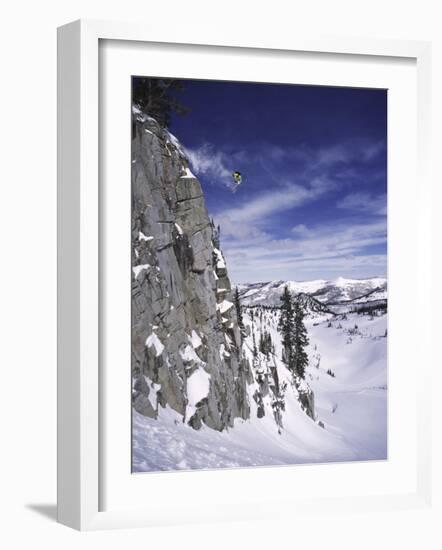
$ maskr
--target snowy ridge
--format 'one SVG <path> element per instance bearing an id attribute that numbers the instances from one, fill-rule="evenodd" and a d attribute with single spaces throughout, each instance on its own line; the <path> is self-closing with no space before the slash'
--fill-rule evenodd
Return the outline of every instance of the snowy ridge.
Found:
<path id="1" fill-rule="evenodd" d="M 364 279 L 347 279 L 339 276 L 337 279 L 331 280 L 297 281 L 275 281 L 259 283 L 243 284 L 238 284 L 242 305 L 279 305 L 279 299 L 286 285 L 292 293 L 298 294 L 302 293 L 310 296 L 332 309 L 336 306 L 348 305 L 348 310 L 359 304 L 366 304 L 373 301 L 387 301 L 387 279 L 379 277 Z M 335 311 L 341 313 L 344 309 L 339 306 Z"/>

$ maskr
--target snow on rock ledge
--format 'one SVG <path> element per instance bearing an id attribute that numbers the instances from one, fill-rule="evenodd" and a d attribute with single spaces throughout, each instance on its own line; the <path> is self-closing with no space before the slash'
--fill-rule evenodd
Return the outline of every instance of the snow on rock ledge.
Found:
<path id="1" fill-rule="evenodd" d="M 209 395 L 210 381 L 210 376 L 203 368 L 199 368 L 193 372 L 187 380 L 187 389 L 188 403 L 186 413 L 187 418 L 191 418 L 195 412 L 197 404 Z"/>
<path id="2" fill-rule="evenodd" d="M 164 350 L 164 346 L 155 333 L 152 333 L 146 340 L 146 345 L 148 348 L 153 347 L 155 348 L 156 356 L 157 358 L 161 355 Z"/>

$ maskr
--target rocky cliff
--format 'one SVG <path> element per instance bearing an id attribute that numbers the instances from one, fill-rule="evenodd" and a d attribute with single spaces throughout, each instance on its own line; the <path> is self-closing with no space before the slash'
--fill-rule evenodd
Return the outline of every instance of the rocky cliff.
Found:
<path id="1" fill-rule="evenodd" d="M 217 239 L 206 208 L 200 183 L 190 171 L 188 162 L 177 140 L 154 120 L 134 108 L 133 112 L 132 155 L 132 350 L 133 407 L 142 414 L 156 419 L 160 407 L 167 405 L 182 415 L 184 421 L 197 429 L 203 424 L 219 431 L 233 425 L 235 417 L 246 419 L 251 415 L 247 389 L 253 378 L 250 365 L 242 351 L 242 345 L 235 307 L 227 298 L 231 287 L 222 251 L 215 247 Z"/>
<path id="2" fill-rule="evenodd" d="M 306 382 L 293 379 L 281 360 L 282 350 L 275 351 L 274 344 L 264 351 L 257 350 L 257 342 L 266 331 L 261 316 L 250 316 L 250 323 L 240 331 L 225 260 L 219 244 L 219 237 L 208 215 L 200 182 L 191 172 L 188 161 L 177 139 L 152 118 L 134 108 L 132 135 L 132 396 L 134 409 L 146 417 L 157 418 L 161 408 L 168 406 L 181 415 L 183 421 L 198 430 L 203 424 L 220 431 L 233 426 L 236 418 L 273 418 L 279 431 L 284 425 L 283 418 L 287 400 L 295 400 L 308 416 L 315 420 L 313 394 Z"/>

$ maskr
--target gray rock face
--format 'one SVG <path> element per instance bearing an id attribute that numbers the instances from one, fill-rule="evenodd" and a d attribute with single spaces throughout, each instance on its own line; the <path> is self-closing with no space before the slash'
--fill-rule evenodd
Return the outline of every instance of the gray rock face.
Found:
<path id="1" fill-rule="evenodd" d="M 298 387 L 298 398 L 300 402 L 301 406 L 308 416 L 314 420 L 316 417 L 315 412 L 314 399 L 314 395 L 313 391 L 309 388 L 302 388 Z"/>
<path id="2" fill-rule="evenodd" d="M 214 230 L 209 219 L 200 183 L 190 172 L 187 160 L 175 138 L 149 117 L 135 113 L 133 125 L 132 158 L 132 348 L 133 406 L 139 413 L 155 418 L 160 408 L 167 405 L 182 415 L 184 421 L 197 429 L 204 424 L 218 431 L 232 425 L 236 417 L 247 419 L 251 413 L 247 395 L 247 384 L 252 378 L 250 366 L 241 351 L 241 338 L 235 308 L 225 297 L 231 288 L 222 252 L 213 246 Z"/>

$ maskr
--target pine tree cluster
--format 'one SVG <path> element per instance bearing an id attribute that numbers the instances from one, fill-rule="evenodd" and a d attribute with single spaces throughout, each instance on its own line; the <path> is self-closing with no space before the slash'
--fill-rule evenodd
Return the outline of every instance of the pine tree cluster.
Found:
<path id="1" fill-rule="evenodd" d="M 287 365 L 293 375 L 304 379 L 305 375 L 305 370 L 308 365 L 308 356 L 306 351 L 309 341 L 304 321 L 305 315 L 305 311 L 299 300 L 291 294 L 287 286 L 285 286 L 284 291 L 281 297 L 281 312 L 278 329 L 282 335 L 283 353 L 282 359 Z"/>

